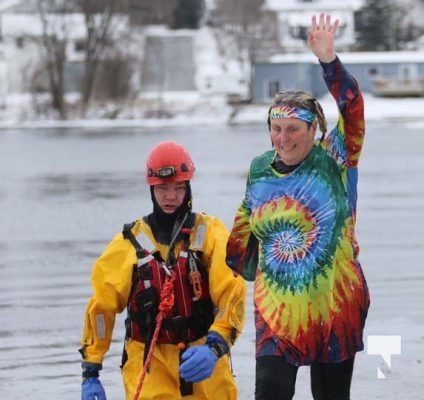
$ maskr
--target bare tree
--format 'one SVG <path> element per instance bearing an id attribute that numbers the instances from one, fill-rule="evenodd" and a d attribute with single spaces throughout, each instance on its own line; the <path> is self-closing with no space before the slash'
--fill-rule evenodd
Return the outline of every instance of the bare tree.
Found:
<path id="1" fill-rule="evenodd" d="M 110 58 L 104 59 L 99 65 L 97 76 L 99 77 L 94 86 L 94 97 L 101 99 L 109 99 L 117 101 L 127 98 L 131 93 L 131 78 L 133 71 L 134 60 L 126 54 L 118 50 L 117 49 L 114 53 L 110 54 Z"/>
<path id="2" fill-rule="evenodd" d="M 42 28 L 41 45 L 44 55 L 42 58 L 42 65 L 47 73 L 50 91 L 52 98 L 52 106 L 59 114 L 62 119 L 66 119 L 66 110 L 64 98 L 64 68 L 66 60 L 66 47 L 68 40 L 68 24 L 63 15 L 58 14 L 52 15 L 48 13 L 48 8 L 49 2 L 45 0 L 37 0 L 37 6 Z M 37 84 L 35 81 L 33 85 Z M 38 76 L 41 76 L 38 72 Z"/>
<path id="3" fill-rule="evenodd" d="M 108 48 L 113 46 L 113 37 L 114 23 L 119 15 L 127 9 L 126 1 L 108 0 L 78 0 L 79 6 L 85 18 L 86 31 L 85 48 L 85 70 L 82 88 L 82 109 L 83 115 L 86 111 L 94 88 L 96 74 L 99 64 Z"/>
<path id="4" fill-rule="evenodd" d="M 250 77 L 252 67 L 255 62 L 262 57 L 265 58 L 272 53 L 272 47 L 278 47 L 277 27 L 277 23 L 275 14 L 264 9 L 265 0 L 217 0 L 216 5 L 216 11 L 219 24 L 223 30 L 233 38 L 238 56 L 238 59 L 243 69 L 248 71 L 247 75 Z M 251 88 L 249 84 L 249 90 L 251 96 Z"/>
<path id="5" fill-rule="evenodd" d="M 131 22 L 136 25 L 151 24 L 164 24 L 171 27 L 173 21 L 175 10 L 177 6 L 177 0 L 129 0 L 129 11 Z"/>

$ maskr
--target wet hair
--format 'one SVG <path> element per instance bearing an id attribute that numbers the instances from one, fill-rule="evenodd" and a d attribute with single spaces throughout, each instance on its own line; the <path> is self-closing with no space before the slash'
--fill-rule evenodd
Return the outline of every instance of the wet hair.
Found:
<path id="1" fill-rule="evenodd" d="M 321 143 L 324 140 L 327 129 L 327 122 L 322 108 L 320 104 L 316 98 L 310 93 L 306 91 L 298 91 L 289 90 L 276 93 L 274 102 L 270 107 L 268 111 L 267 123 L 269 131 L 271 130 L 271 122 L 270 113 L 272 109 L 277 106 L 283 106 L 283 105 L 307 110 L 315 114 L 317 118 L 318 122 L 319 128 L 322 134 L 320 140 Z M 312 124 L 307 122 L 309 129 Z"/>

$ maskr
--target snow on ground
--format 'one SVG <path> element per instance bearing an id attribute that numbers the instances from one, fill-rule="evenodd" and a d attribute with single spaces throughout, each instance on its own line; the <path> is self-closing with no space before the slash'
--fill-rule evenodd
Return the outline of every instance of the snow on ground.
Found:
<path id="1" fill-rule="evenodd" d="M 424 98 L 379 98 L 370 94 L 364 93 L 365 109 L 365 117 L 367 122 L 376 121 L 398 121 L 411 122 L 419 120 L 424 120 Z M 264 105 L 246 105 L 240 106 L 236 115 L 230 121 L 235 124 L 258 123 L 266 121 L 268 106 Z M 328 120 L 333 121 L 337 119 L 338 113 L 335 100 L 329 95 L 319 99 Z"/>
<path id="2" fill-rule="evenodd" d="M 39 118 L 32 114 L 30 110 L 28 96 L 11 96 L 7 98 L 6 104 L 0 112 L 0 128 L 15 127 L 25 128 L 62 126 L 67 127 L 77 126 L 86 127 L 92 126 L 117 127 L 126 127 L 137 126 L 148 127 L 163 126 L 208 125 L 232 123 L 237 124 L 265 123 L 268 104 L 229 106 L 224 95 L 210 94 L 206 97 L 197 92 L 176 92 L 162 94 L 162 106 L 173 114 L 171 118 L 143 118 L 141 109 L 135 104 L 121 110 L 122 117 L 116 118 L 107 118 L 107 107 L 100 109 L 90 118 L 81 119 L 77 118 L 71 119 L 65 121 L 52 118 Z M 424 98 L 378 98 L 368 94 L 364 94 L 365 102 L 365 116 L 367 122 L 381 121 L 414 122 L 424 120 Z M 333 121 L 337 118 L 337 110 L 336 105 L 332 97 L 328 95 L 320 100 L 328 120 Z"/>
<path id="3" fill-rule="evenodd" d="M 58 120 L 46 106 L 48 99 L 45 95 L 36 98 L 28 94 L 10 94 L 0 98 L 0 127 L 106 126 L 174 126 L 206 124 L 234 124 L 261 123 L 266 121 L 267 104 L 251 105 L 228 105 L 227 96 L 232 93 L 246 95 L 248 73 L 235 58 L 235 51 L 226 37 L 215 35 L 212 29 L 204 27 L 196 31 L 189 30 L 171 31 L 162 26 L 145 29 L 145 33 L 160 35 L 184 35 L 193 37 L 193 57 L 195 65 L 195 73 L 194 80 L 198 91 L 160 92 L 139 93 L 136 99 L 118 103 L 98 104 L 92 107 L 85 118 L 81 119 L 76 109 L 70 111 L 69 120 L 64 121 Z M 395 121 L 405 121 L 424 119 L 424 98 L 406 98 L 392 99 L 378 98 L 366 93 L 366 121 L 390 120 Z M 328 95 L 321 99 L 328 120 L 336 120 L 337 114 L 334 100 Z M 165 111 L 168 118 L 145 118 L 146 111 Z M 74 106 L 79 96 L 68 94 L 66 99 Z M 355 52 L 345 56 L 356 57 Z M 314 57 L 309 52 L 305 56 Z M 33 109 L 38 108 L 38 115 Z"/>

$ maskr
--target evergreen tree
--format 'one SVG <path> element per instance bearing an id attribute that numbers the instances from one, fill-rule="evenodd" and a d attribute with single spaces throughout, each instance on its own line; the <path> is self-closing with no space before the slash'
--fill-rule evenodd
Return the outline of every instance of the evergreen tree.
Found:
<path id="1" fill-rule="evenodd" d="M 396 34 L 392 29 L 395 24 L 393 18 L 395 9 L 390 0 L 366 0 L 364 6 L 358 10 L 355 16 L 355 20 L 356 24 L 355 28 L 357 33 L 357 44 L 360 50 L 369 51 L 383 51 L 394 50 L 396 46 Z"/>
<path id="2" fill-rule="evenodd" d="M 177 4 L 174 15 L 174 20 L 172 26 L 173 29 L 198 29 L 205 10 L 205 0 L 177 0 Z"/>

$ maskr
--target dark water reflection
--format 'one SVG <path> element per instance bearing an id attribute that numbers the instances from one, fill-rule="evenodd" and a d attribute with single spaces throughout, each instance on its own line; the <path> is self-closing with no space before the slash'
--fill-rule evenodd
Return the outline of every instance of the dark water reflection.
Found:
<path id="1" fill-rule="evenodd" d="M 251 158 L 268 148 L 269 142 L 265 126 L 252 125 L 241 127 L 187 127 L 147 129 L 143 128 L 0 130 L 0 255 L 0 398 L 5 399 L 75 399 L 80 397 L 80 373 L 78 348 L 86 302 L 90 294 L 90 271 L 92 263 L 115 233 L 126 223 L 151 211 L 150 192 L 144 182 L 144 163 L 148 150 L 160 140 L 178 140 L 189 149 L 196 163 L 196 176 L 193 182 L 194 208 L 219 216 L 229 226 L 243 194 L 246 174 Z M 424 253 L 423 229 L 424 223 L 423 137 L 421 129 L 403 127 L 399 136 L 399 127 L 375 125 L 368 128 L 368 135 L 360 168 L 360 187 L 358 211 L 358 235 L 362 249 L 362 262 L 374 294 L 371 315 L 381 319 L 403 317 L 424 320 L 422 286 L 424 279 L 424 271 L 421 266 Z M 103 376 L 111 399 L 122 398 L 119 373 L 122 342 L 124 336 L 122 318 L 118 317 L 115 335 Z M 395 300 L 397 295 L 404 297 L 407 292 L 407 303 Z M 247 347 L 252 347 L 251 335 Z M 250 393 L 242 398 L 253 398 Z"/>
<path id="2" fill-rule="evenodd" d="M 94 173 L 56 174 L 52 174 L 26 179 L 27 192 L 28 196 L 37 199 L 66 196 L 70 196 L 81 200 L 114 199 L 138 193 L 138 186 L 140 183 L 140 171 L 135 172 L 126 172 L 118 173 L 104 172 Z"/>

